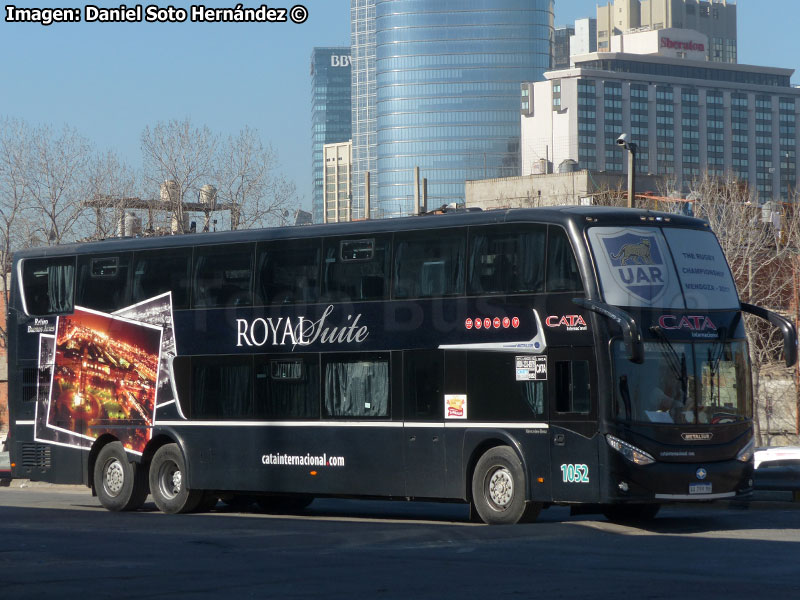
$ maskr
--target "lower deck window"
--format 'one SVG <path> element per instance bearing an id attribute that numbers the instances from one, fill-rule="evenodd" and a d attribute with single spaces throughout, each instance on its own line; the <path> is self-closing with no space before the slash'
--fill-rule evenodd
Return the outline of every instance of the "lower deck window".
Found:
<path id="1" fill-rule="evenodd" d="M 190 414 L 191 418 L 203 420 L 226 419 L 244 419 L 253 417 L 252 370 L 252 362 L 250 357 L 196 357 L 192 359 L 191 378 L 191 403 Z"/>
<path id="2" fill-rule="evenodd" d="M 318 419 L 320 414 L 319 399 L 319 371 L 317 356 L 263 357 L 255 358 L 255 417 L 265 419 Z"/>
<path id="3" fill-rule="evenodd" d="M 591 407 L 589 365 L 588 361 L 559 361 L 555 363 L 556 411 L 562 414 L 566 413 L 589 414 Z"/>
<path id="4" fill-rule="evenodd" d="M 516 376 L 515 355 L 506 353 L 490 352 L 473 352 L 468 354 L 467 381 L 467 389 L 470 400 L 469 409 L 469 419 L 481 421 L 525 421 L 534 418 L 543 418 L 545 414 L 545 403 L 546 381 L 517 381 Z"/>
<path id="5" fill-rule="evenodd" d="M 324 396 L 326 416 L 339 417 L 387 417 L 389 413 L 389 362 L 388 355 L 379 354 L 328 356 L 324 364 Z"/>

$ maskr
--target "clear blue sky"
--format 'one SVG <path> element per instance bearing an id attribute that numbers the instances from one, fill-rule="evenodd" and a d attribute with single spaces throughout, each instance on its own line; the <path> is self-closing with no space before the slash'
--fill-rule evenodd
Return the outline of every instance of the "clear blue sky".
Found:
<path id="1" fill-rule="evenodd" d="M 0 26 L 0 116 L 20 118 L 32 124 L 72 125 L 102 150 L 113 149 L 134 168 L 140 166 L 140 135 L 144 127 L 162 121 L 190 117 L 196 125 L 206 125 L 217 133 L 234 134 L 247 125 L 258 129 L 279 153 L 284 171 L 295 183 L 307 209 L 310 205 L 310 56 L 313 46 L 349 46 L 349 0 L 304 0 L 310 16 L 305 23 L 239 24 L 163 23 L 64 23 L 45 26 L 5 22 L 5 7 Z M 800 13 L 798 0 L 742 0 L 738 1 L 739 62 L 800 69 L 800 55 L 795 44 Z M 595 15 L 595 0 L 556 0 L 556 25 L 570 24 L 577 18 Z M 19 7 L 82 7 L 93 2 L 9 2 Z M 235 1 L 207 0 L 207 7 L 229 8 L 237 5 Z M 293 7 L 293 2 L 265 2 L 271 7 Z M 118 7 L 121 2 L 94 2 L 98 6 Z M 172 1 L 173 6 L 188 7 L 186 3 Z M 245 2 L 245 6 L 259 6 L 260 2 Z"/>

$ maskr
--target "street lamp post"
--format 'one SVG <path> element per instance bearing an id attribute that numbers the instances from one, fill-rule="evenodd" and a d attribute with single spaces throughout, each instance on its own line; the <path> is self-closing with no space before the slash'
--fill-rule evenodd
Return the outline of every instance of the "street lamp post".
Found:
<path id="1" fill-rule="evenodd" d="M 635 208 L 635 158 L 637 146 L 634 142 L 628 140 L 628 133 L 622 133 L 617 140 L 617 144 L 628 151 L 628 208 Z"/>

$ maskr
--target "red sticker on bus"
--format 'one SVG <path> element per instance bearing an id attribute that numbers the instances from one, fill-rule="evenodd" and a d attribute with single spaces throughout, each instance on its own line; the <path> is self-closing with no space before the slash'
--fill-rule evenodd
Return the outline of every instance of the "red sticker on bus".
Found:
<path id="1" fill-rule="evenodd" d="M 509 328 L 511 324 L 511 322 L 510 318 L 506 317 L 504 317 L 502 323 L 503 328 Z"/>
<path id="2" fill-rule="evenodd" d="M 495 329 L 499 329 L 501 325 L 501 320 L 499 317 L 495 317 L 493 321 L 493 325 Z"/>
<path id="3" fill-rule="evenodd" d="M 520 321 L 518 317 L 514 317 L 512 320 L 512 327 L 516 329 L 517 328 L 519 327 L 520 323 Z"/>
<path id="4" fill-rule="evenodd" d="M 489 329 L 491 326 L 491 319 L 489 318 L 485 318 L 483 324 L 486 329 Z"/>
<path id="5" fill-rule="evenodd" d="M 478 319 L 475 319 L 475 328 L 477 329 L 481 329 L 483 324 L 481 319 L 480 318 L 476 318 Z"/>
<path id="6" fill-rule="evenodd" d="M 473 326 L 473 321 L 471 318 L 467 318 L 465 322 L 465 326 L 467 330 L 471 330 Z"/>

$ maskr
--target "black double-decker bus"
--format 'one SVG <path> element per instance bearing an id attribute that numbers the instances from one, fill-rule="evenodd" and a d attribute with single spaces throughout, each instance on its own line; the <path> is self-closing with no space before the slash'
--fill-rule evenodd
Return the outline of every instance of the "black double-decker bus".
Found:
<path id="1" fill-rule="evenodd" d="M 9 321 L 11 456 L 13 477 L 64 483 L 85 483 L 109 510 L 136 510 L 150 493 L 160 510 L 171 513 L 199 510 L 222 499 L 253 498 L 266 509 L 301 509 L 316 497 L 376 497 L 467 502 L 487 524 L 532 520 L 545 505 L 568 504 L 619 519 L 652 517 L 662 503 L 742 497 L 751 493 L 753 473 L 752 387 L 742 312 L 755 313 L 783 329 L 788 364 L 796 359 L 796 334 L 790 322 L 768 311 L 740 303 L 729 268 L 714 235 L 701 220 L 639 210 L 571 207 L 459 213 L 347 224 L 117 240 L 29 250 L 15 255 Z"/>

